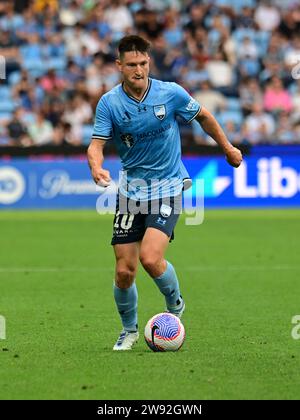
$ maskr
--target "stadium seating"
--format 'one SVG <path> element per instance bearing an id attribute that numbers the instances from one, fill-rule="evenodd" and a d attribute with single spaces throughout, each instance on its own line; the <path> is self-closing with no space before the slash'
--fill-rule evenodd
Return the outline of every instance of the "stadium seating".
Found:
<path id="1" fill-rule="evenodd" d="M 7 77 L 0 85 L 0 123 L 2 127 L 17 106 L 23 106 L 26 113 L 24 117 L 26 124 L 30 124 L 38 110 L 42 109 L 48 121 L 58 126 L 68 121 L 66 115 L 72 107 L 72 98 L 79 92 L 94 110 L 101 95 L 118 83 L 120 75 L 114 65 L 117 42 L 127 33 L 140 33 L 152 42 L 152 77 L 168 81 L 175 81 L 192 94 L 197 92 L 202 82 L 209 79 L 215 90 L 226 96 L 227 108 L 215 115 L 222 126 L 232 121 L 241 131 L 244 117 L 239 96 L 240 88 L 247 85 L 248 77 L 258 80 L 261 99 L 274 73 L 282 79 L 284 86 L 293 98 L 293 108 L 288 119 L 288 126 L 281 128 L 276 114 L 277 131 L 283 139 L 282 129 L 286 130 L 293 142 L 300 142 L 296 127 L 299 117 L 299 84 L 291 75 L 291 71 L 279 57 L 284 57 L 286 51 L 295 49 L 294 43 L 297 35 L 297 12 L 287 17 L 296 21 L 291 25 L 286 20 L 285 10 L 288 4 L 291 11 L 297 11 L 298 0 L 270 3 L 271 12 L 279 20 L 269 29 L 263 25 L 264 21 L 260 13 L 260 21 L 256 16 L 258 9 L 268 17 L 268 10 L 264 9 L 264 0 L 205 0 L 201 2 L 155 1 L 148 11 L 149 2 L 120 0 L 115 10 L 109 2 L 72 2 L 72 7 L 68 8 L 69 0 L 64 0 L 63 14 L 57 8 L 50 12 L 44 8 L 48 2 L 41 2 L 37 13 L 34 1 L 25 3 L 12 16 L 10 2 L 3 2 L 0 20 L 0 48 L 8 48 Z M 81 124 L 82 144 L 88 145 L 92 131 L 92 120 L 86 124 Z M 183 136 L 204 132 L 196 122 L 192 127 L 180 124 Z M 224 79 L 220 78 L 214 83 L 215 70 L 211 70 L 210 62 L 213 61 L 213 69 L 222 68 L 226 70 Z M 270 45 L 274 47 L 274 43 L 278 45 L 277 55 L 273 52 L 271 64 L 266 63 Z M 54 80 L 47 79 L 49 70 L 55 71 Z M 124 16 L 117 22 L 115 16 Z M 248 53 L 244 49 L 244 44 L 249 48 Z M 278 142 L 275 131 L 274 142 Z M 95 38 L 94 28 L 98 33 Z M 12 55 L 10 48 L 15 49 Z"/>

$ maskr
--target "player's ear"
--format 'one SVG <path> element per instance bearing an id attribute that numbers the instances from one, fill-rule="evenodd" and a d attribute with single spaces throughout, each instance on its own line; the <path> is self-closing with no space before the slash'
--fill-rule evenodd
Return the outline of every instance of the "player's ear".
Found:
<path id="1" fill-rule="evenodd" d="M 121 71 L 122 67 L 122 63 L 120 59 L 119 58 L 115 60 L 116 66 L 117 66 L 119 71 Z"/>

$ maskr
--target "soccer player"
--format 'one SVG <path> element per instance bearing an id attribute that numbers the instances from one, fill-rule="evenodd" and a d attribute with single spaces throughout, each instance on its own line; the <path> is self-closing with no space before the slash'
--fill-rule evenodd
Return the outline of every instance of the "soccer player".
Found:
<path id="1" fill-rule="evenodd" d="M 103 168 L 103 149 L 107 141 L 114 140 L 123 166 L 123 171 L 119 186 L 112 241 L 116 260 L 114 291 L 115 302 L 124 328 L 112 350 L 130 350 L 138 339 L 137 303 L 138 297 L 135 279 L 139 260 L 166 299 L 166 309 L 180 318 L 185 308 L 185 303 L 181 295 L 179 284 L 175 269 L 164 257 L 169 242 L 173 237 L 173 231 L 180 213 L 176 208 L 176 203 L 181 196 L 184 180 L 189 178 L 181 160 L 180 135 L 176 115 L 190 123 L 195 118 L 202 127 L 217 143 L 222 149 L 229 164 L 237 168 L 242 160 L 241 152 L 230 144 L 218 122 L 204 107 L 199 105 L 182 87 L 175 83 L 161 81 L 149 78 L 150 46 L 148 41 L 138 36 L 132 35 L 121 39 L 118 46 L 119 55 L 116 63 L 122 76 L 122 83 L 103 95 L 97 105 L 93 135 L 88 150 L 88 159 L 94 181 L 98 184 L 106 186 L 110 183 L 110 173 Z"/>

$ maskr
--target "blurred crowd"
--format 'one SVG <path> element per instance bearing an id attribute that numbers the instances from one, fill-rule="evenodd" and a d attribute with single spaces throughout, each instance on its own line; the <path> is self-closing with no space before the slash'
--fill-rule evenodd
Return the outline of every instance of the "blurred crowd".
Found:
<path id="1" fill-rule="evenodd" d="M 82 0 L 0 0 L 0 145 L 26 146 L 51 144 L 56 145 L 71 144 L 75 146 L 89 143 L 93 128 L 94 111 L 100 97 L 119 82 L 119 74 L 114 63 L 118 41 L 123 35 L 136 33 L 149 39 L 152 44 L 151 77 L 179 83 L 202 104 L 211 111 L 222 125 L 230 141 L 236 144 L 289 144 L 300 143 L 300 0 Z M 190 128 L 184 127 L 185 132 L 190 131 L 192 141 L 198 144 L 209 144 L 213 142 L 202 130 L 196 121 Z"/>

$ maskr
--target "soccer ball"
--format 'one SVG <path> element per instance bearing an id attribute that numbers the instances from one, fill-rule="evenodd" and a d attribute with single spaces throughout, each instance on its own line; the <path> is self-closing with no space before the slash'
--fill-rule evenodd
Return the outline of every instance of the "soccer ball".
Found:
<path id="1" fill-rule="evenodd" d="M 185 339 L 185 329 L 182 323 L 179 318 L 172 314 L 167 312 L 155 315 L 147 322 L 144 333 L 145 340 L 150 349 L 156 352 L 172 351 L 176 351 L 180 349 Z"/>

